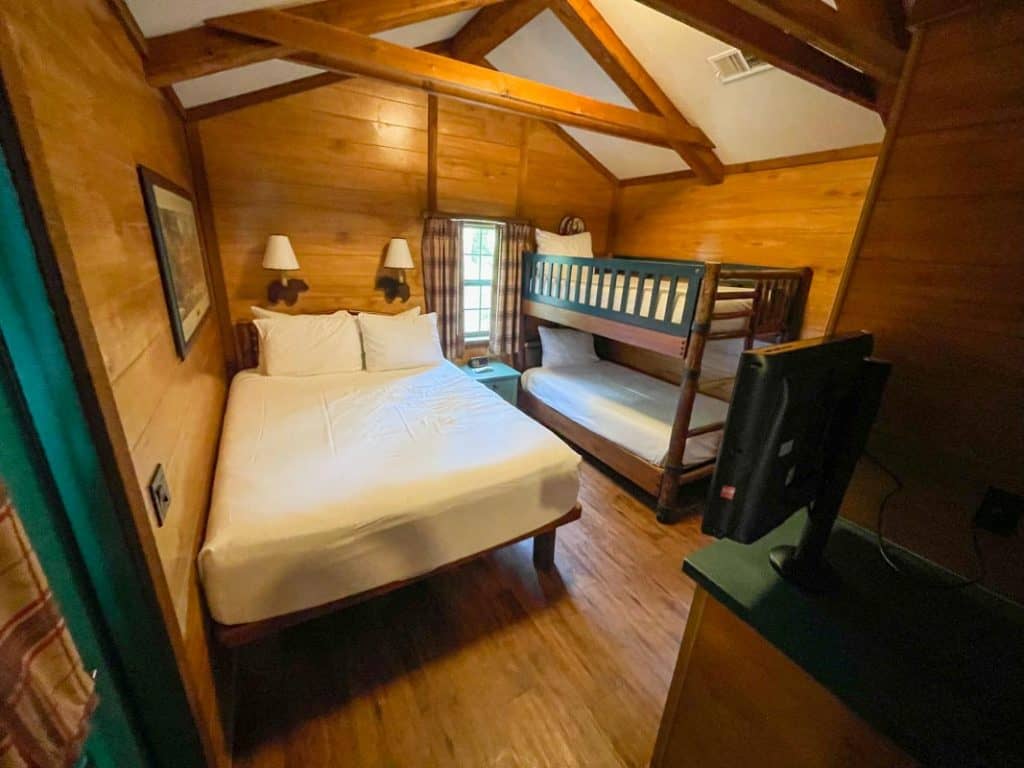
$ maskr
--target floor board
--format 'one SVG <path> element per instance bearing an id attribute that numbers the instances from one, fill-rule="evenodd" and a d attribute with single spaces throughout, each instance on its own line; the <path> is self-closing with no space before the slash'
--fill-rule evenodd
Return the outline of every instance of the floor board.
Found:
<path id="1" fill-rule="evenodd" d="M 582 471 L 583 518 L 559 530 L 555 571 L 541 576 L 532 567 L 530 543 L 522 543 L 391 594 L 285 632 L 239 653 L 235 763 L 238 768 L 385 768 L 452 766 L 478 768 L 606 768 L 647 765 L 693 592 L 693 584 L 679 569 L 685 555 L 708 541 L 698 532 L 705 482 L 685 489 L 687 513 L 675 526 L 658 525 L 651 510 L 653 499 L 589 462 Z"/>

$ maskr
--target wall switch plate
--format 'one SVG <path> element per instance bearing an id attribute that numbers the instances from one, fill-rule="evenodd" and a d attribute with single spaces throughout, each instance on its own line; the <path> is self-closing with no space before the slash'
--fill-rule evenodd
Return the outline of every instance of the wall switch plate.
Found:
<path id="1" fill-rule="evenodd" d="M 1013 535 L 1024 512 L 1024 498 L 1001 489 L 989 487 L 982 502 L 975 515 L 975 527 L 985 530 L 997 535 L 1007 537 Z"/>
<path id="2" fill-rule="evenodd" d="M 158 464 L 149 484 L 149 491 L 157 518 L 158 525 L 162 526 L 166 518 L 171 502 L 171 498 L 169 486 L 162 464 Z"/>

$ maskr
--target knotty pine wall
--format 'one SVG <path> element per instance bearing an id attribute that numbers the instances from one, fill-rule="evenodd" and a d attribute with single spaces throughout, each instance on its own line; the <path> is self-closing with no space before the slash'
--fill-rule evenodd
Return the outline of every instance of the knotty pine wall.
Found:
<path id="1" fill-rule="evenodd" d="M 295 311 L 319 311 L 343 307 L 390 311 L 423 303 L 422 273 L 419 267 L 408 275 L 412 295 L 408 305 L 388 304 L 374 285 L 389 238 L 406 237 L 418 266 L 424 212 L 428 207 L 428 96 L 422 91 L 365 79 L 355 79 L 202 120 L 199 128 L 231 315 L 234 320 L 249 318 L 252 304 L 265 304 L 266 286 L 271 277 L 259 267 L 267 235 L 276 232 L 290 235 L 310 291 L 301 295 Z M 614 186 L 547 127 L 533 120 L 451 100 L 439 99 L 437 113 L 437 208 L 443 211 L 484 216 L 523 217 L 552 230 L 566 213 L 582 215 L 594 232 L 596 248 L 604 249 Z"/>
<path id="2" fill-rule="evenodd" d="M 623 186 L 615 216 L 617 224 L 612 246 L 614 253 L 663 259 L 708 260 L 779 267 L 812 267 L 814 275 L 803 328 L 804 337 L 823 334 L 850 249 L 876 158 L 869 157 L 768 170 L 727 174 L 721 185 L 706 186 L 693 178 Z M 649 371 L 667 379 L 678 381 L 682 361 L 609 343 L 607 353 L 610 357 Z M 706 379 L 730 376 L 736 365 L 736 345 L 729 342 L 711 342 L 705 360 Z"/>
<path id="3" fill-rule="evenodd" d="M 192 183 L 182 120 L 159 92 L 146 85 L 139 55 L 104 0 L 0 0 L 0 61 L 65 283 L 81 294 L 68 292 L 80 335 L 95 335 L 99 352 L 88 371 L 101 397 L 112 394 L 112 406 L 103 416 L 115 447 L 126 455 L 126 484 L 136 483 L 140 539 L 158 556 L 154 579 L 164 579 L 168 632 L 180 634 L 187 658 L 186 687 L 191 685 L 197 721 L 204 724 L 206 745 L 222 763 L 226 754 L 214 690 L 194 557 L 202 539 L 225 396 L 226 376 L 222 343 L 212 309 L 185 362 L 178 359 L 174 346 L 135 165 L 142 163 L 190 190 Z M 158 527 L 145 489 L 157 463 L 164 464 L 173 499 L 165 525 Z"/>
<path id="4" fill-rule="evenodd" d="M 1018 3 L 990 2 L 980 11 L 964 13 L 921 30 L 918 57 L 904 76 L 905 103 L 897 106 L 876 182 L 877 199 L 866 209 L 845 297 L 834 318 L 839 331 L 865 327 L 875 332 L 877 353 L 895 365 L 872 441 L 872 449 L 903 477 L 907 490 L 891 499 L 885 530 L 898 540 L 962 572 L 973 575 L 978 571 L 970 542 L 972 517 L 989 484 L 1024 494 L 1024 99 L 1024 8 Z M 1007 539 L 981 533 L 990 586 L 1024 600 L 1024 529 Z M 863 464 L 844 514 L 873 527 L 880 497 L 892 483 L 868 462 Z"/>

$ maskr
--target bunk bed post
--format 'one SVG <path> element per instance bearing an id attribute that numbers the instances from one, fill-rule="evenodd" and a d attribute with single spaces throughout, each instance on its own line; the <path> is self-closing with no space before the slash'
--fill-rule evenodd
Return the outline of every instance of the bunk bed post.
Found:
<path id="1" fill-rule="evenodd" d="M 792 341 L 800 338 L 805 311 L 809 296 L 811 284 L 813 277 L 813 270 L 809 267 L 805 267 L 800 270 L 802 274 L 798 291 L 792 302 L 787 320 L 786 336 L 782 341 Z"/>
<path id="2" fill-rule="evenodd" d="M 672 522 L 678 506 L 677 500 L 683 466 L 683 460 L 690 422 L 698 387 L 704 349 L 709 331 L 719 283 L 721 263 L 710 262 L 706 265 L 689 337 L 686 343 L 686 353 L 681 388 L 660 487 L 656 518 L 663 523 Z"/>

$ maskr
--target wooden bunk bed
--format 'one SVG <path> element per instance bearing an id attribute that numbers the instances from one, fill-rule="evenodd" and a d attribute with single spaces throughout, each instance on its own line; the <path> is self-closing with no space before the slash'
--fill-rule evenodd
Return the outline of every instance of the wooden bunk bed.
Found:
<path id="1" fill-rule="evenodd" d="M 712 474 L 714 460 L 684 467 L 683 459 L 688 439 L 724 429 L 724 421 L 690 428 L 706 342 L 724 339 L 742 339 L 745 350 L 758 341 L 777 343 L 798 337 L 812 277 L 812 269 L 778 269 L 706 262 L 645 260 L 623 257 L 593 259 L 529 253 L 523 255 L 522 286 L 523 333 L 518 363 L 525 370 L 540 324 L 572 328 L 683 360 L 682 381 L 664 465 L 654 464 L 568 418 L 525 390 L 520 394 L 520 408 L 657 497 L 658 521 L 670 522 L 675 518 L 680 485 Z M 712 324 L 730 320 L 727 330 L 715 330 Z"/>

